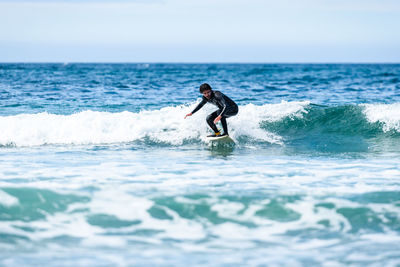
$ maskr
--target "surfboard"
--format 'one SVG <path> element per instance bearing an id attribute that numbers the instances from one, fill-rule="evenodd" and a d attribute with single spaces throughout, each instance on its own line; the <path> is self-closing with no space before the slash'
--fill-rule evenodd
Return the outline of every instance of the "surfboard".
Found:
<path id="1" fill-rule="evenodd" d="M 206 137 L 207 139 L 207 140 L 215 142 L 234 142 L 228 135 L 224 135 L 224 136 Z"/>

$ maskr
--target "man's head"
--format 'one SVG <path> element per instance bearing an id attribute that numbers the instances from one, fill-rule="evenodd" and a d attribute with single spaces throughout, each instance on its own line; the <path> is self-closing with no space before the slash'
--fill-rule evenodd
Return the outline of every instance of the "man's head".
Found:
<path id="1" fill-rule="evenodd" d="M 212 89 L 210 85 L 206 83 L 203 83 L 200 87 L 200 93 L 202 93 L 204 97 L 207 97 L 205 98 L 210 99 L 212 95 Z"/>

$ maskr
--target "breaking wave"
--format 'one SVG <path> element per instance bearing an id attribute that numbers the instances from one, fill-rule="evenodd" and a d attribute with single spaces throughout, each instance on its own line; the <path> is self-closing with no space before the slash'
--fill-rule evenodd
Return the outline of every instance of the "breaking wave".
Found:
<path id="1" fill-rule="evenodd" d="M 9 146 L 72 145 L 99 144 L 106 144 L 126 142 L 144 141 L 150 144 L 159 143 L 170 145 L 181 145 L 189 143 L 206 143 L 205 137 L 209 132 L 205 119 L 206 115 L 213 110 L 212 106 L 207 106 L 189 118 L 184 119 L 184 115 L 192 110 L 197 103 L 187 105 L 173 106 L 151 111 L 143 111 L 135 113 L 126 111 L 118 113 L 102 112 L 88 110 L 69 115 L 59 115 L 46 113 L 30 114 L 23 114 L 0 117 L 0 146 Z M 310 142 L 320 139 L 328 140 L 335 140 L 339 143 L 344 138 L 374 138 L 382 136 L 396 139 L 400 133 L 400 103 L 388 104 L 368 104 L 335 106 L 331 107 L 315 105 L 307 101 L 297 102 L 287 102 L 283 101 L 280 103 L 259 105 L 249 104 L 240 106 L 238 115 L 228 119 L 228 123 L 231 137 L 239 144 L 249 142 L 255 143 L 283 145 L 306 140 Z"/>

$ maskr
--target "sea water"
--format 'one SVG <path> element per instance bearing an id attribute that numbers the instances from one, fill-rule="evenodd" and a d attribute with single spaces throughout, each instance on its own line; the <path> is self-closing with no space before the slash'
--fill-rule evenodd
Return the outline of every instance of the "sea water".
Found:
<path id="1" fill-rule="evenodd" d="M 42 64 L 0 64 L 0 266 L 231 266 L 400 266 L 400 65 L 377 64 Z M 239 106 L 239 114 L 227 120 L 233 144 L 209 143 L 204 137 L 210 133 L 204 118 L 217 108 L 209 104 L 189 118 L 183 119 L 200 102 L 199 85 L 205 82 L 233 99 Z"/>

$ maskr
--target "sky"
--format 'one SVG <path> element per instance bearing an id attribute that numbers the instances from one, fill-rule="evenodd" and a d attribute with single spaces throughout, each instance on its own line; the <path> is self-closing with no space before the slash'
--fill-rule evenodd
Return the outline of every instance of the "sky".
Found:
<path id="1" fill-rule="evenodd" d="M 299 63 L 352 62 L 369 63 L 382 62 L 387 63 L 400 62 L 400 0 L 196 0 L 35 0 L 16 0 L 10 1 L 0 0 L 0 62 L 178 62 L 187 63 L 191 62 L 286 63 Z"/>

